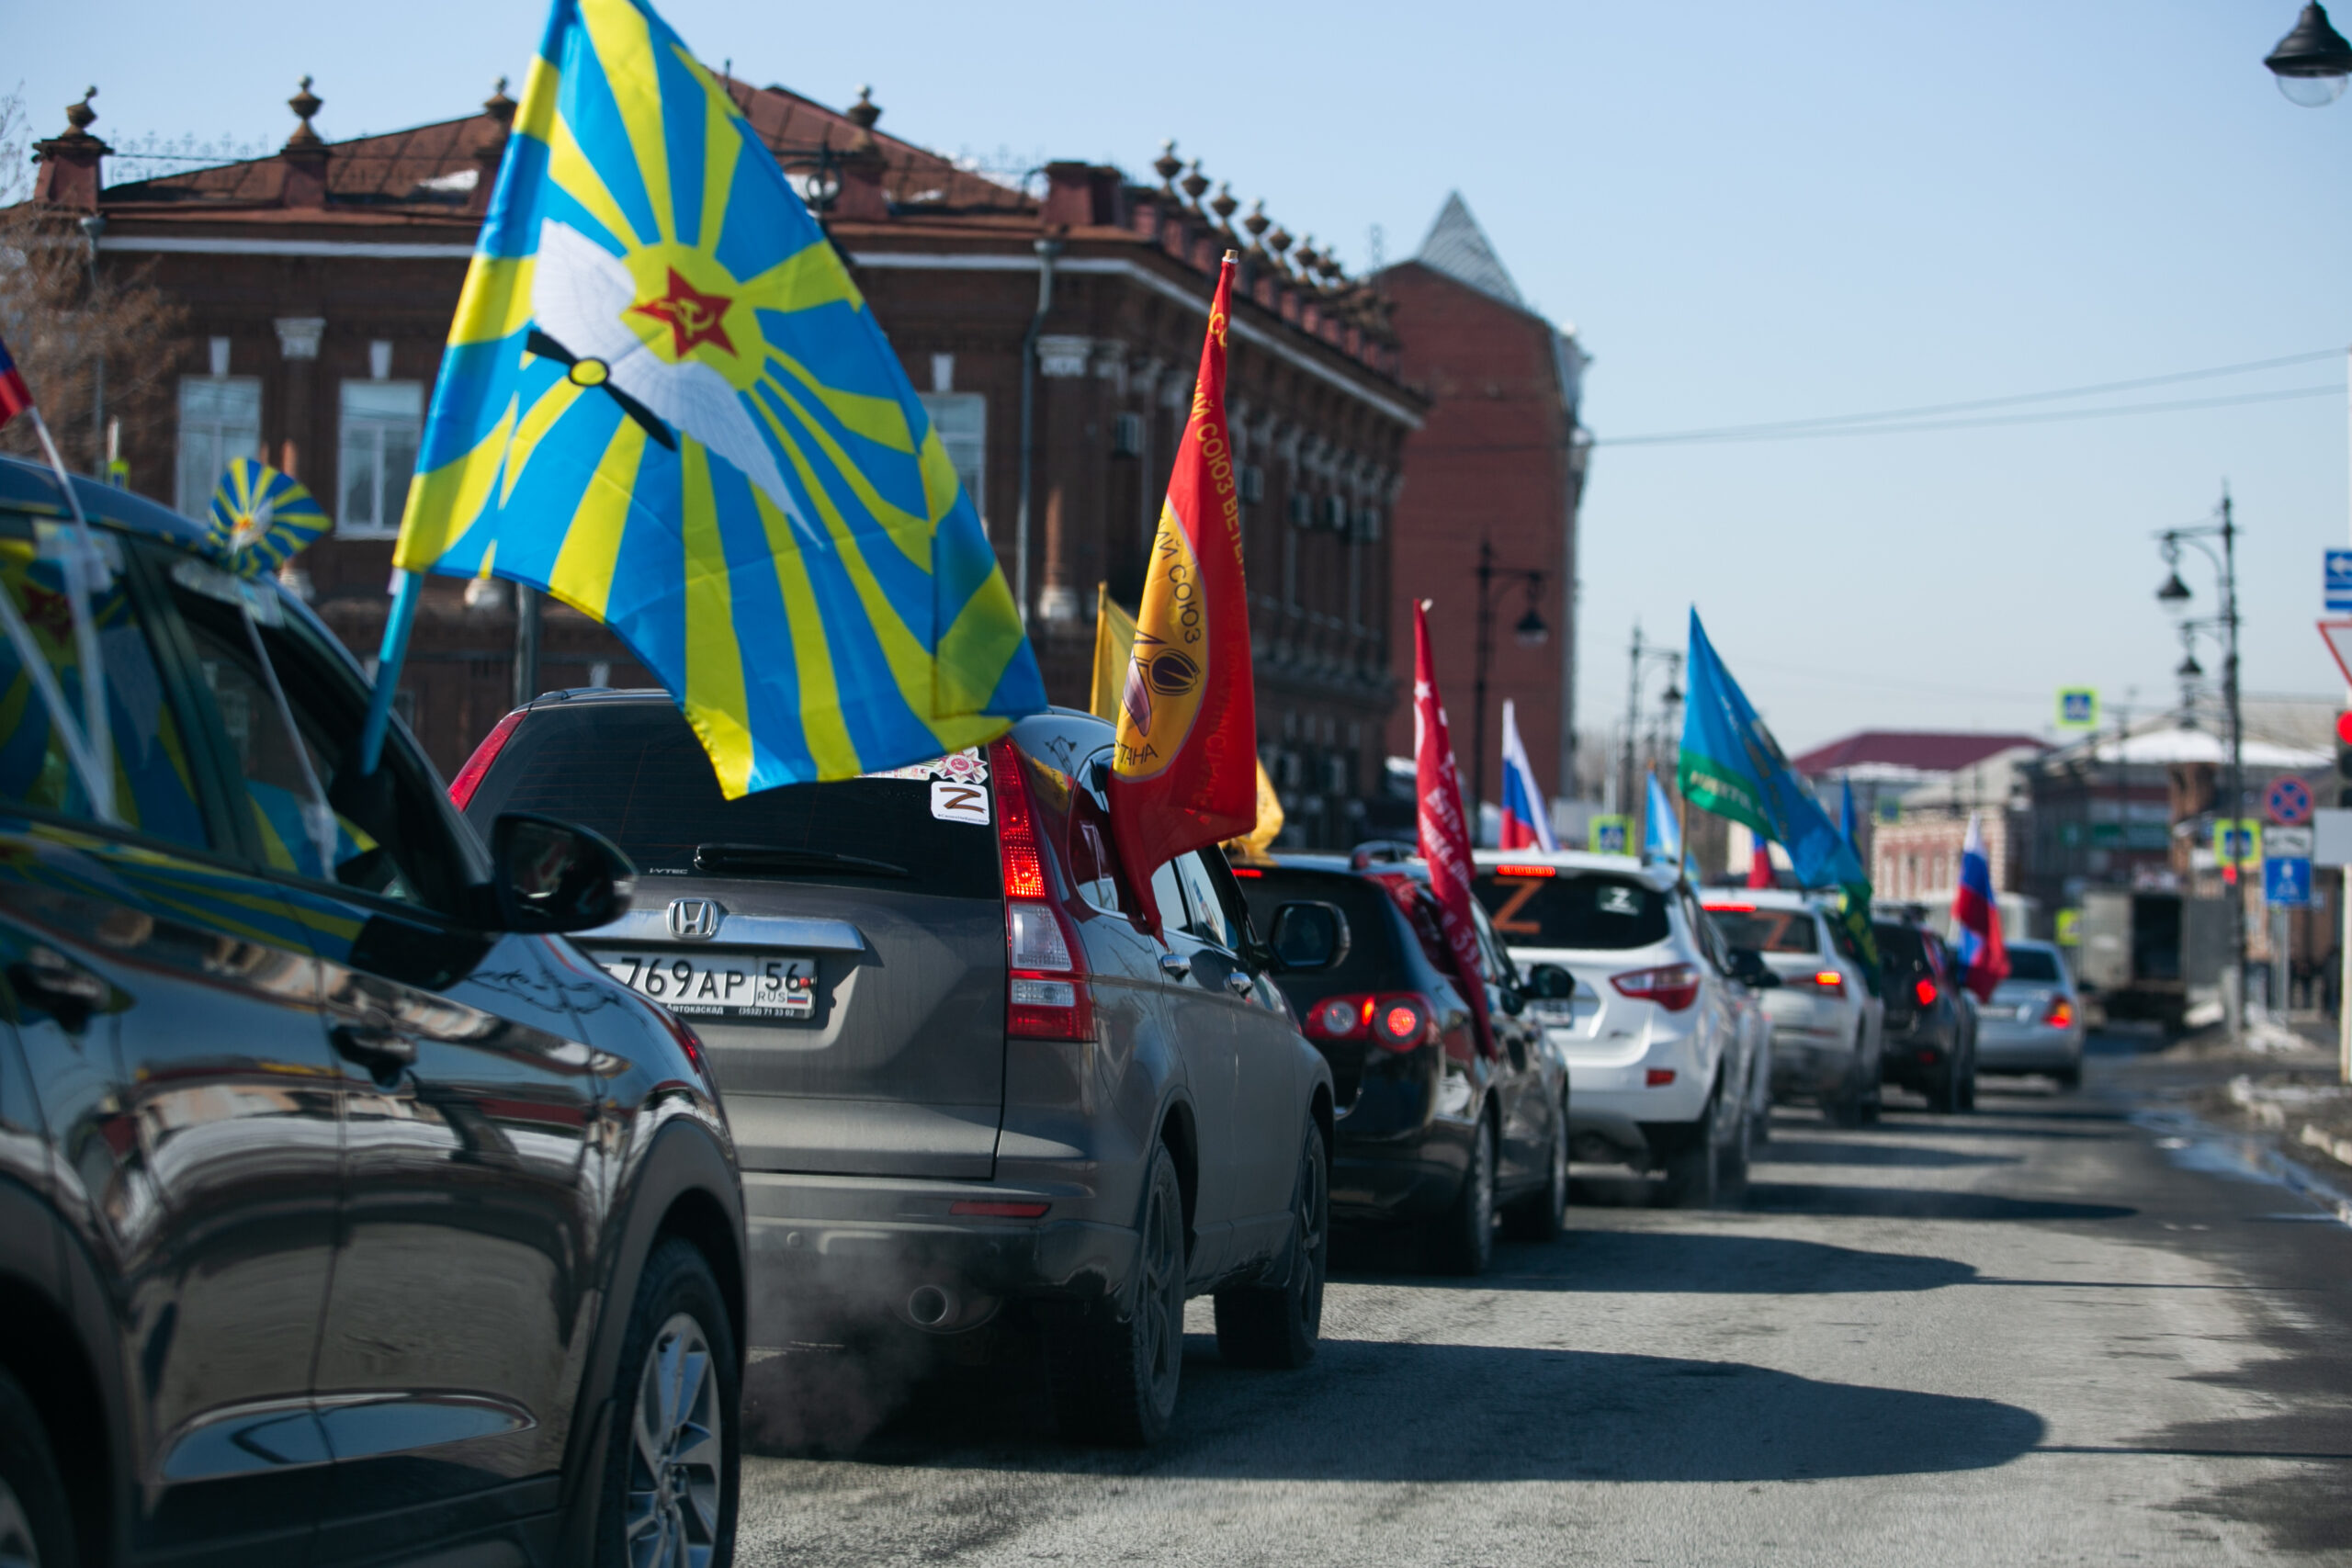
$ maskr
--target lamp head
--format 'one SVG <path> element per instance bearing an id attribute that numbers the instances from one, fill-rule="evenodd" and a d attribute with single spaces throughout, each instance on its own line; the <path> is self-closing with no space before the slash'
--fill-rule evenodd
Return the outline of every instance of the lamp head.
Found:
<path id="1" fill-rule="evenodd" d="M 2159 603 L 2167 612 L 2177 614 L 2185 611 L 2192 596 L 2191 591 L 2177 571 L 2173 570 L 2155 592 Z"/>
<path id="2" fill-rule="evenodd" d="M 2295 26 L 2264 60 L 2275 76 L 2282 95 L 2300 107 L 2322 107 L 2336 100 L 2352 82 L 2352 46 L 2332 26 L 2322 5 L 2305 4 Z"/>
<path id="3" fill-rule="evenodd" d="M 1543 645 L 1548 639 L 1548 626 L 1540 614 L 1532 604 L 1514 626 L 1514 637 L 1521 647 L 1532 648 Z"/>

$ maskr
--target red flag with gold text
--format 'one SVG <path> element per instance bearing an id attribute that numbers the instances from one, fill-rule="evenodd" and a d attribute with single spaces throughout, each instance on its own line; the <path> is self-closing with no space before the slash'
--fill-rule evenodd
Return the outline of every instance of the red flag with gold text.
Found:
<path id="1" fill-rule="evenodd" d="M 1159 931 L 1159 912 L 1149 886 L 1152 872 L 1177 855 L 1248 833 L 1257 821 L 1256 725 L 1236 472 L 1225 412 L 1227 333 L 1236 258 L 1228 252 L 1219 274 L 1187 423 L 1178 446 L 1142 595 L 1136 636 L 1121 694 L 1110 793 L 1113 834 L 1138 898 L 1145 929 Z"/>
<path id="2" fill-rule="evenodd" d="M 1491 1058 L 1496 1050 L 1487 1007 L 1485 971 L 1471 908 L 1473 869 L 1472 845 L 1446 715 L 1437 688 L 1424 600 L 1415 604 L 1415 681 L 1416 791 L 1419 844 L 1440 909 L 1442 934 L 1454 962 L 1455 976 L 1468 1003 L 1481 1051 Z"/>

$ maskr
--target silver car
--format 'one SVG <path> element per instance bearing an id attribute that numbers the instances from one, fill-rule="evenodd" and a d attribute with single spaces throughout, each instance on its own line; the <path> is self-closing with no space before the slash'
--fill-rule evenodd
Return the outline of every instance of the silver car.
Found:
<path id="1" fill-rule="evenodd" d="M 1979 1073 L 1989 1075 L 2046 1074 L 2055 1078 L 2062 1088 L 2077 1088 L 2081 1079 L 2085 1031 L 2076 987 L 2059 947 L 2044 942 L 2018 941 L 2007 944 L 2010 971 L 1981 1010 L 1976 1059 Z"/>

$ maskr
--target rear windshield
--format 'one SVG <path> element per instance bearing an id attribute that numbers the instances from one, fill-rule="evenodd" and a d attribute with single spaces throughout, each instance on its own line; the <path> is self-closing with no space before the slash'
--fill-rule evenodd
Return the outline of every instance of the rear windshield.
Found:
<path id="1" fill-rule="evenodd" d="M 1250 910 L 1252 926 L 1261 938 L 1270 938 L 1275 909 L 1287 901 L 1329 902 L 1340 909 L 1349 927 L 1349 946 L 1340 963 L 1331 968 L 1298 977 L 1312 983 L 1317 992 L 1387 988 L 1398 983 L 1393 926 L 1386 913 L 1390 899 L 1379 884 L 1364 877 L 1340 874 L 1289 871 L 1275 867 L 1238 867 L 1235 874 Z"/>
<path id="2" fill-rule="evenodd" d="M 537 710 L 514 731 L 468 805 L 467 817 L 485 837 L 499 813 L 537 812 L 585 826 L 615 841 L 647 875 L 705 875 L 906 889 L 931 896 L 978 898 L 1001 897 L 1001 875 L 987 785 L 941 805 L 930 778 L 882 777 L 779 787 L 727 801 L 706 753 L 678 710 L 666 704 L 588 702 Z M 763 861 L 758 852 L 787 852 Z"/>
<path id="3" fill-rule="evenodd" d="M 1649 946 L 1666 941 L 1669 933 L 1666 896 L 1634 879 L 1562 870 L 1549 876 L 1513 875 L 1482 868 L 1473 886 L 1502 942 L 1512 947 L 1617 950 Z"/>
<path id="4" fill-rule="evenodd" d="M 1809 910 L 1760 908 L 1747 910 L 1713 908 L 1709 912 L 1727 945 L 1767 953 L 1815 953 L 1820 950 L 1815 918 Z"/>
<path id="5" fill-rule="evenodd" d="M 1871 927 L 1883 966 L 1898 973 L 1928 972 L 1931 966 L 1922 934 L 1917 928 L 1894 923 L 1879 923 Z"/>
<path id="6" fill-rule="evenodd" d="M 2008 950 L 2009 979 L 2059 984 L 2062 979 L 2056 955 L 2047 950 L 2013 948 Z"/>

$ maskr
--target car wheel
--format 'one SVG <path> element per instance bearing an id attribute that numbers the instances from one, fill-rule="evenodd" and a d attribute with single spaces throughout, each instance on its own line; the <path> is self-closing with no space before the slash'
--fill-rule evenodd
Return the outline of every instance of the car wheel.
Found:
<path id="1" fill-rule="evenodd" d="M 1503 1211 L 1502 1224 L 1506 1237 L 1518 1241 L 1543 1243 L 1557 1239 L 1564 1230 L 1564 1214 L 1567 1201 L 1569 1155 L 1566 1109 L 1564 1103 L 1555 1110 L 1553 1136 L 1547 1162 L 1546 1180 L 1541 1188 L 1511 1202 Z"/>
<path id="2" fill-rule="evenodd" d="M 596 1556 L 603 1568 L 719 1568 L 732 1560 L 739 1492 L 741 1371 L 719 1286 L 700 1250 L 673 1237 L 657 1246 L 639 1277 L 620 1359 L 621 1380 L 616 1388 Z"/>
<path id="3" fill-rule="evenodd" d="M 1930 1112 L 1938 1114 L 1951 1114 L 1960 1108 L 1960 1063 L 1955 1059 L 1948 1059 L 1942 1070 L 1929 1077 L 1922 1088 Z"/>
<path id="4" fill-rule="evenodd" d="M 1665 1158 L 1662 1198 L 1668 1206 L 1711 1208 L 1718 1199 L 1722 1145 L 1721 1080 L 1719 1076 L 1700 1120 L 1689 1128 L 1686 1141 Z"/>
<path id="5" fill-rule="evenodd" d="M 1171 1156 L 1163 1144 L 1155 1146 L 1146 1175 L 1135 1302 L 1123 1322 L 1108 1313 L 1048 1338 L 1049 1375 L 1057 1417 L 1067 1436 L 1081 1440 L 1138 1448 L 1157 1442 L 1171 1425 L 1181 1384 L 1186 1264 L 1182 1192 Z"/>
<path id="6" fill-rule="evenodd" d="M 2052 1075 L 2060 1089 L 2068 1091 L 2079 1089 L 2082 1080 L 2082 1066 L 2078 1062 Z"/>
<path id="7" fill-rule="evenodd" d="M 1973 1112 L 1976 1108 L 1978 1073 L 1973 1046 L 1968 1055 L 1964 1072 L 1960 1080 L 1957 1095 L 1957 1109 L 1963 1112 Z"/>
<path id="8" fill-rule="evenodd" d="M 1430 1261 L 1440 1272 L 1466 1277 L 1483 1274 L 1491 1258 L 1495 1216 L 1495 1136 L 1492 1121 L 1483 1117 L 1476 1128 L 1464 1179 L 1453 1202 L 1424 1235 Z"/>
<path id="9" fill-rule="evenodd" d="M 1744 1188 L 1748 1178 L 1752 1155 L 1754 1115 L 1745 1097 L 1734 1101 L 1725 1101 L 1732 1121 L 1718 1152 L 1718 1190 L 1738 1191 Z"/>
<path id="10" fill-rule="evenodd" d="M 1238 1366 L 1286 1370 L 1306 1366 L 1316 1355 L 1329 1258 L 1329 1207 L 1328 1166 L 1320 1128 L 1310 1121 L 1305 1135 L 1294 1195 L 1294 1227 L 1287 1281 L 1283 1286 L 1224 1291 L 1215 1296 L 1215 1315 L 1219 1352 L 1224 1360 Z"/>
<path id="11" fill-rule="evenodd" d="M 66 1492 L 37 1407 L 14 1378 L 0 1371 L 0 1565 L 9 1568 L 69 1565 L 76 1562 L 72 1518 L 65 1501 Z"/>

